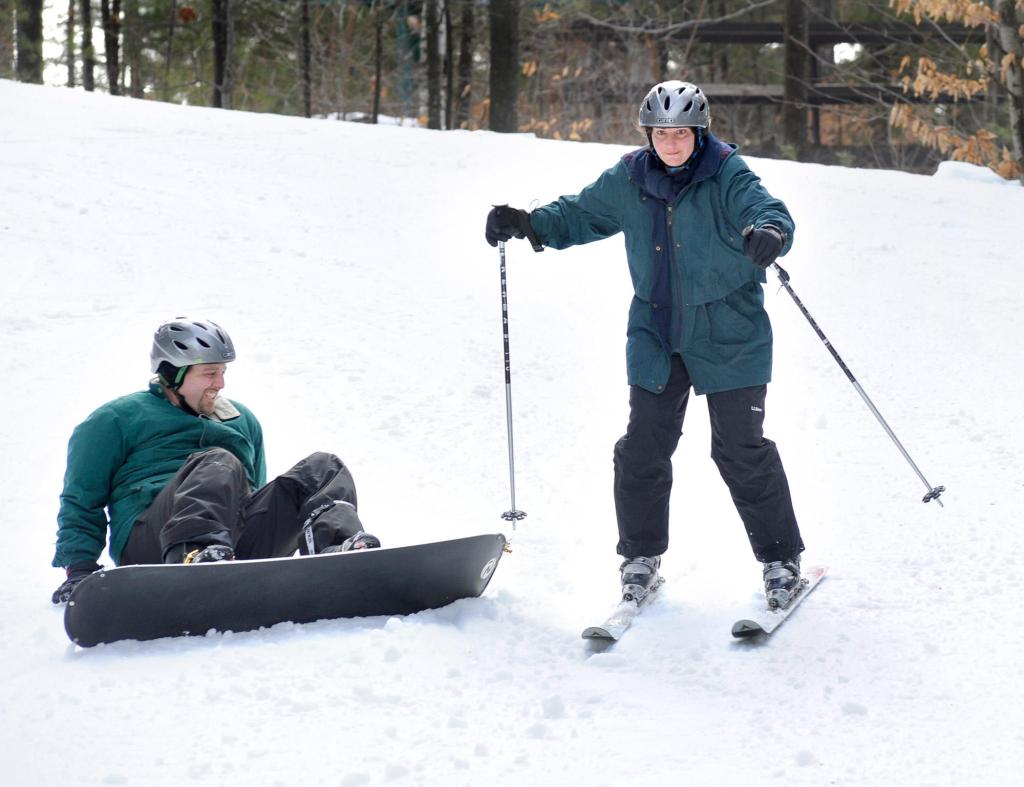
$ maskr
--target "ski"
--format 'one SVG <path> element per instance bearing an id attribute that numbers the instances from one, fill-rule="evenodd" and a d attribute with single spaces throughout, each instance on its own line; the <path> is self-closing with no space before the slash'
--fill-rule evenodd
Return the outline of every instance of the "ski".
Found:
<path id="1" fill-rule="evenodd" d="M 599 625 L 586 628 L 581 635 L 583 639 L 598 641 L 613 642 L 619 640 L 632 623 L 644 606 L 650 603 L 658 593 L 665 580 L 659 577 L 658 581 L 640 601 L 630 600 L 622 600 L 608 618 Z"/>
<path id="2" fill-rule="evenodd" d="M 827 572 L 827 567 L 819 566 L 809 568 L 803 572 L 800 588 L 788 606 L 782 609 L 764 609 L 751 618 L 738 620 L 732 627 L 732 636 L 741 639 L 755 637 L 760 635 L 767 636 L 776 630 L 793 612 L 820 582 Z"/>

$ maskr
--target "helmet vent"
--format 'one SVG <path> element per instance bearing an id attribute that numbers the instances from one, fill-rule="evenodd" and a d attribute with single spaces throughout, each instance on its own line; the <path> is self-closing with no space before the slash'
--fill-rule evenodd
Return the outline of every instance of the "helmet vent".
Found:
<path id="1" fill-rule="evenodd" d="M 196 340 L 198 344 L 205 348 L 210 348 L 211 346 L 210 344 L 199 337 L 197 337 Z"/>
<path id="2" fill-rule="evenodd" d="M 693 101 L 691 99 L 686 105 L 683 109 L 682 111 L 685 112 L 689 112 L 693 105 Z"/>
<path id="3" fill-rule="evenodd" d="M 173 344 L 179 349 L 184 351 L 188 351 L 188 346 L 184 343 L 177 340 L 173 340 Z"/>

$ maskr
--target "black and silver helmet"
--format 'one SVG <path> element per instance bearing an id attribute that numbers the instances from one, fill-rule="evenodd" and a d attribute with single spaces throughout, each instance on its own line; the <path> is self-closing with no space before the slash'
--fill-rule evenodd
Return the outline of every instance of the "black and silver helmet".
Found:
<path id="1" fill-rule="evenodd" d="M 178 369 L 198 364 L 211 363 L 225 363 L 235 360 L 236 355 L 231 338 L 224 329 L 214 322 L 209 320 L 179 317 L 159 325 L 154 335 L 151 353 L 151 371 L 155 373 L 160 371 L 161 364 L 166 363 Z"/>
<path id="2" fill-rule="evenodd" d="M 641 104 L 639 111 L 639 126 L 644 127 L 691 127 L 707 129 L 710 124 L 709 104 L 705 95 L 697 85 L 681 81 L 673 80 L 660 83 L 651 88 Z"/>

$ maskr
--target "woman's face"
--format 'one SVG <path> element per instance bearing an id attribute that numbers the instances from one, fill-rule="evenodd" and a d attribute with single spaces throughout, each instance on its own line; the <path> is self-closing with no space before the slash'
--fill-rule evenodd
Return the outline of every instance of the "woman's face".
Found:
<path id="1" fill-rule="evenodd" d="M 659 158 L 669 167 L 678 167 L 685 163 L 690 157 L 694 150 L 695 140 L 694 130 L 688 127 L 678 128 L 659 128 L 654 128 L 651 137 L 654 148 Z"/>

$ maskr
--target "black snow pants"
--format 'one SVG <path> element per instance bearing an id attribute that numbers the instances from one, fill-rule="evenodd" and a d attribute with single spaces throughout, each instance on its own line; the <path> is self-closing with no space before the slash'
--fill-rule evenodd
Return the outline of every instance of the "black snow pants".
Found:
<path id="1" fill-rule="evenodd" d="M 319 508 L 325 507 L 314 520 L 314 553 L 333 543 L 339 543 L 363 529 L 356 512 L 357 498 L 352 474 L 337 456 L 320 452 L 312 454 L 258 490 L 251 493 L 244 468 L 239 460 L 227 450 L 216 448 L 193 454 L 137 520 L 122 555 L 121 565 L 161 563 L 171 548 L 183 543 L 199 547 L 217 544 L 232 546 L 238 559 L 284 557 L 293 554 L 297 547 L 303 555 L 309 552 L 304 538 L 300 538 L 303 522 Z"/>
<path id="2" fill-rule="evenodd" d="M 691 385 L 689 374 L 679 355 L 673 355 L 670 377 L 663 393 L 654 394 L 638 386 L 630 386 L 630 416 L 626 433 L 614 446 L 614 493 L 619 533 L 617 552 L 625 557 L 658 556 L 667 550 L 669 538 L 669 501 L 673 480 L 671 459 L 680 438 Z M 729 489 L 756 558 L 761 562 L 787 559 L 804 550 L 792 503 L 787 478 L 775 444 L 763 436 L 763 424 L 767 385 L 707 394 L 712 436 L 711 455 Z"/>

